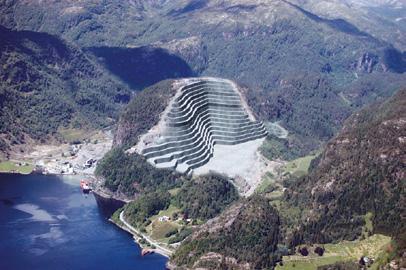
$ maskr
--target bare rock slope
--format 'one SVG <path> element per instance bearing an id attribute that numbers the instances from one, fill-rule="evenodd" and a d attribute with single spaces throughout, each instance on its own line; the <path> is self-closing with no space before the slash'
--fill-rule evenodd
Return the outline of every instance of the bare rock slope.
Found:
<path id="1" fill-rule="evenodd" d="M 172 89 L 177 88 L 176 92 L 171 99 L 166 99 L 167 107 L 161 113 L 159 122 L 145 133 L 140 135 L 138 143 L 127 151 L 143 155 L 150 163 L 159 168 L 165 168 L 174 169 L 184 173 L 204 174 L 213 171 L 225 174 L 234 178 L 237 185 L 242 193 L 252 193 L 261 177 L 261 162 L 257 150 L 266 135 L 266 131 L 262 122 L 256 121 L 243 96 L 236 85 L 231 81 L 217 78 L 191 78 L 172 82 Z M 136 122 L 131 125 L 138 126 Z"/>

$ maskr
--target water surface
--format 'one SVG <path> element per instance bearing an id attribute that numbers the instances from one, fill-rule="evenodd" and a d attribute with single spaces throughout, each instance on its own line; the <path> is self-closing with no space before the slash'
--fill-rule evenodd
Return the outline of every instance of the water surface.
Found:
<path id="1" fill-rule="evenodd" d="M 141 257 L 139 246 L 134 243 L 132 236 L 110 223 L 99 208 L 93 195 L 83 195 L 79 187 L 80 177 L 65 177 L 34 175 L 25 176 L 9 174 L 0 174 L 0 269 L 133 269 L 165 269 L 166 258 L 157 254 Z"/>

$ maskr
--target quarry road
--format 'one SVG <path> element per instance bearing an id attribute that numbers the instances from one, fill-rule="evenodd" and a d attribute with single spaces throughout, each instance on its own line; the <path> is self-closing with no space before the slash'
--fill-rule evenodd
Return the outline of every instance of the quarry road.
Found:
<path id="1" fill-rule="evenodd" d="M 160 254 L 168 257 L 174 252 L 162 246 L 161 243 L 158 242 L 143 234 L 138 230 L 136 229 L 131 225 L 124 219 L 124 211 L 122 211 L 119 217 L 121 222 L 123 222 L 125 226 L 131 230 L 132 232 L 142 236 L 147 242 L 156 247 L 156 249 L 155 251 Z"/>

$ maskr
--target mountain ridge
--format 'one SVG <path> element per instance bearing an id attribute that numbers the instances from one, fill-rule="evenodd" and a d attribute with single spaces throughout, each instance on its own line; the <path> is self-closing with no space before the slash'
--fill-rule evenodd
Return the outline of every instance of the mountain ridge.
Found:
<path id="1" fill-rule="evenodd" d="M 39 30 L 59 35 L 83 47 L 98 47 L 141 48 L 146 45 L 164 49 L 177 57 L 191 69 L 189 75 L 229 78 L 250 89 L 247 96 L 260 119 L 264 121 L 279 121 L 296 139 L 304 142 L 304 152 L 316 149 L 341 127 L 343 120 L 355 110 L 371 102 L 388 97 L 406 81 L 406 54 L 390 43 L 393 39 L 377 35 L 364 26 L 377 21 L 367 14 L 367 23 L 347 19 L 361 16 L 363 12 L 340 5 L 335 1 L 328 1 L 329 5 L 320 7 L 313 1 L 216 0 L 204 1 L 179 0 L 173 1 L 132 1 L 121 3 L 113 1 L 102 2 L 96 0 L 79 2 L 71 1 L 57 2 L 45 11 L 45 2 L 27 2 L 16 0 L 0 8 L 4 24 L 12 25 L 16 28 Z M 35 7 L 43 15 L 39 21 L 32 20 L 30 12 Z M 123 66 L 130 67 L 138 58 L 125 57 Z M 338 5 L 343 12 L 334 15 Z M 302 92 L 299 101 L 296 97 L 298 91 Z M 315 95 L 305 95 L 308 91 Z M 295 78 L 301 77 L 301 83 Z M 385 33 L 394 31 L 377 31 Z M 310 107 L 310 112 L 304 111 Z M 323 102 L 330 103 L 324 106 Z"/>

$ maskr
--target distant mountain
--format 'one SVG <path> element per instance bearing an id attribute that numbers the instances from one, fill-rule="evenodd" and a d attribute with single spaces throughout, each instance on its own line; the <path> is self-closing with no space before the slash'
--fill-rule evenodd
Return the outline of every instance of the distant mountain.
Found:
<path id="1" fill-rule="evenodd" d="M 406 50 L 406 38 L 405 34 L 406 28 L 406 4 L 404 1 L 390 0 L 333 0 L 326 1 L 307 0 L 292 0 L 304 8 L 320 16 L 332 19 L 343 19 L 353 24 L 363 31 L 364 31 L 379 39 L 385 40 L 387 42 L 391 43 L 401 50 Z"/>
<path id="2" fill-rule="evenodd" d="M 114 1 L 87 0 L 83 1 L 29 1 L 13 0 L 0 5 L 0 23 L 14 29 L 24 29 L 45 32 L 58 35 L 83 47 L 89 47 L 110 71 L 125 82 L 140 88 L 147 86 L 161 79 L 194 75 L 203 75 L 230 78 L 247 87 L 247 96 L 251 106 L 262 120 L 279 121 L 301 145 L 305 152 L 316 148 L 338 131 L 346 117 L 363 105 L 389 96 L 406 82 L 406 54 L 400 50 L 406 48 L 406 32 L 401 21 L 392 20 L 391 13 L 404 8 L 393 1 L 389 5 L 367 6 L 351 1 L 275 0 L 271 1 L 233 0 Z M 153 46 L 153 65 L 145 67 L 144 46 Z M 151 79 L 145 83 L 128 80 L 140 77 Z"/>
<path id="3" fill-rule="evenodd" d="M 294 244 L 304 241 L 320 243 L 335 241 L 343 239 L 351 240 L 357 238 L 367 228 L 366 223 L 369 218 L 373 228 L 368 229 L 370 233 L 380 233 L 393 236 L 406 248 L 405 234 L 406 230 L 406 190 L 405 186 L 406 172 L 406 90 L 401 90 L 387 101 L 367 107 L 349 118 L 337 136 L 329 142 L 321 155 L 313 164 L 313 169 L 308 176 L 293 183 L 286 194 L 286 199 L 295 205 L 303 209 L 303 219 L 304 225 L 296 232 Z"/>
<path id="4" fill-rule="evenodd" d="M 2 67 L 0 71 L 0 144 L 3 151 L 11 146 L 34 141 L 46 142 L 50 138 L 57 133 L 58 127 L 95 128 L 99 128 L 111 125 L 122 105 L 130 99 L 130 90 L 111 76 L 102 68 L 92 61 L 77 47 L 49 34 L 26 31 L 13 31 L 0 26 L 0 60 Z"/>

